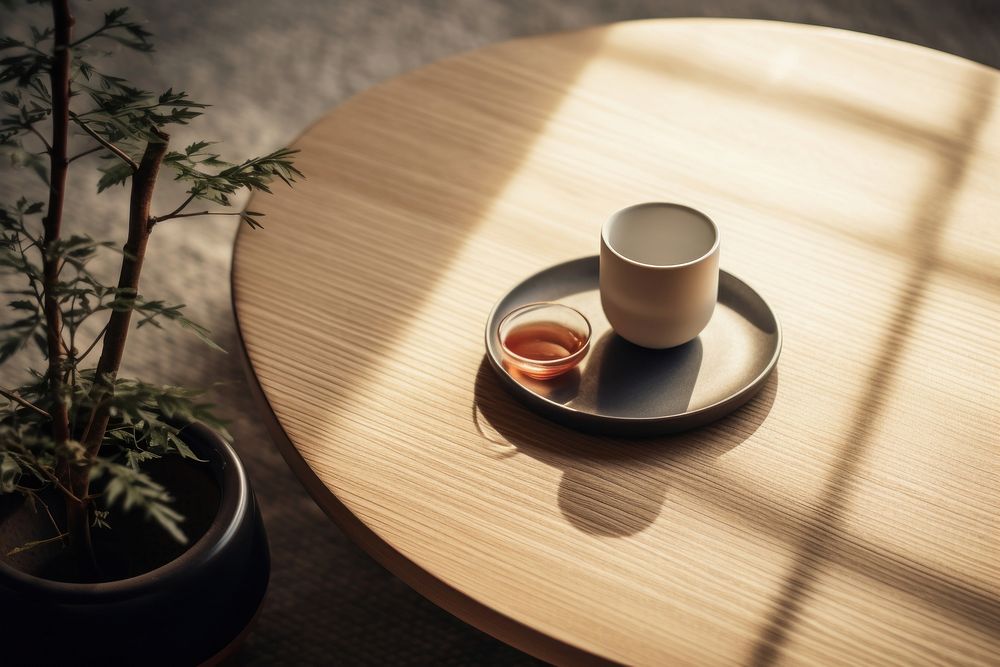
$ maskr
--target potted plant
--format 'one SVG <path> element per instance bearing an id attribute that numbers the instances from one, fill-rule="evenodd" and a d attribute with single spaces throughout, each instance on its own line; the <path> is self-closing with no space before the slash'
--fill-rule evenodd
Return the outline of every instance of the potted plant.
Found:
<path id="1" fill-rule="evenodd" d="M 3 664 L 82 662 L 165 664 L 199 663 L 218 655 L 245 629 L 262 599 L 268 576 L 267 542 L 245 470 L 224 437 L 222 426 L 197 392 L 119 376 L 126 340 L 136 325 L 175 323 L 208 340 L 206 331 L 185 317 L 181 307 L 144 297 L 139 287 L 147 247 L 156 243 L 155 229 L 173 219 L 202 215 L 235 215 L 252 227 L 259 227 L 260 213 L 225 211 L 240 190 L 265 191 L 275 178 L 290 184 L 298 175 L 288 148 L 234 164 L 223 162 L 206 141 L 173 150 L 168 131 L 197 117 L 205 106 L 172 89 L 154 96 L 99 68 L 92 59 L 98 45 L 116 43 L 128 49 L 151 52 L 150 33 L 122 8 L 107 12 L 99 22 L 78 32 L 67 0 L 51 0 L 52 27 L 31 29 L 26 38 L 0 37 L 0 146 L 15 162 L 38 173 L 41 196 L 0 205 L 0 269 L 21 280 L 0 323 L 0 363 L 34 357 L 41 363 L 20 386 L 0 385 L 0 623 L 6 640 L 0 654 Z M 90 269 L 90 259 L 119 245 L 95 239 L 68 224 L 67 171 L 90 160 L 99 166 L 98 192 L 120 184 L 131 190 L 117 282 L 110 284 Z M 185 185 L 186 193 L 176 207 L 163 213 L 151 210 L 153 190 L 164 171 Z"/>

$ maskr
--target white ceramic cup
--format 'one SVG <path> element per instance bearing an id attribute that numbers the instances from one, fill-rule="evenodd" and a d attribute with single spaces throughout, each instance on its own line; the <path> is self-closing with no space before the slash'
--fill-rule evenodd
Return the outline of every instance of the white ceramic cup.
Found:
<path id="1" fill-rule="evenodd" d="M 603 310 L 615 332 L 630 342 L 644 347 L 658 349 L 673 347 L 690 341 L 697 337 L 711 319 L 718 296 L 720 238 L 718 228 L 708 216 L 687 206 L 669 203 L 645 203 L 626 208 L 616 213 L 602 226 L 599 283 Z"/>

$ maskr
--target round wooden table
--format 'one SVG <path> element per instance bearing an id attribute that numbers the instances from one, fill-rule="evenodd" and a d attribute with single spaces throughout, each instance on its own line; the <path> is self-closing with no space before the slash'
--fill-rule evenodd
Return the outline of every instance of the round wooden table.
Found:
<path id="1" fill-rule="evenodd" d="M 296 143 L 307 180 L 290 192 L 255 199 L 250 208 L 266 212 L 265 230 L 240 232 L 233 269 L 234 300 L 247 357 L 280 447 L 316 500 L 351 537 L 418 591 L 472 624 L 539 657 L 558 662 L 611 661 L 640 664 L 902 664 L 990 662 L 1000 656 L 1000 412 L 1000 75 L 990 68 L 916 46 L 832 29 L 739 20 L 656 20 L 511 41 L 441 61 L 370 89 L 325 116 Z M 611 212 L 641 201 L 680 201 L 709 213 L 722 229 L 722 264 L 763 294 L 782 320 L 785 346 L 776 372 L 754 401 L 719 423 L 678 436 L 633 440 L 583 435 L 537 417 L 504 392 L 484 357 L 484 321 L 494 302 L 519 280 L 550 265 L 597 252 L 600 225 Z"/>

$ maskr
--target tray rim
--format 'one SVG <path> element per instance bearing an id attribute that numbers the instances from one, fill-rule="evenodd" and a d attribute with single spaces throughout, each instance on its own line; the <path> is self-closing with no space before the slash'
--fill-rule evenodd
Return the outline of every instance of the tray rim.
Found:
<path id="1" fill-rule="evenodd" d="M 572 264 L 599 261 L 599 255 L 594 254 L 560 262 L 538 270 L 510 287 L 496 300 L 487 317 L 484 329 L 484 339 L 487 357 L 491 366 L 516 397 L 526 402 L 539 402 L 552 416 L 563 415 L 600 424 L 616 425 L 624 428 L 636 425 L 653 426 L 662 424 L 666 427 L 681 421 L 682 427 L 675 429 L 665 429 L 660 434 L 695 428 L 725 416 L 729 411 L 713 416 L 712 414 L 733 403 L 732 410 L 737 409 L 758 392 L 776 367 L 783 345 L 783 332 L 780 320 L 768 301 L 752 286 L 731 272 L 720 268 L 720 276 L 724 274 L 750 291 L 766 308 L 774 322 L 776 341 L 772 355 L 761 372 L 738 391 L 706 406 L 674 414 L 645 417 L 624 417 L 607 415 L 581 410 L 562 404 L 530 391 L 518 382 L 503 366 L 492 346 L 492 324 L 496 319 L 501 303 L 513 292 L 542 274 Z M 705 421 L 696 421 L 701 416 L 709 416 Z M 643 434 L 652 435 L 656 432 L 645 432 Z M 683 425 L 687 420 L 693 423 Z M 548 419 L 549 414 L 542 414 Z"/>

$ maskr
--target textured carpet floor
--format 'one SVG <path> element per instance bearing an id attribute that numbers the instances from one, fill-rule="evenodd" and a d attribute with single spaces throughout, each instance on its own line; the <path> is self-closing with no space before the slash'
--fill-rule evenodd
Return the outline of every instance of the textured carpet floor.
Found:
<path id="1" fill-rule="evenodd" d="M 679 16 L 729 16 L 813 23 L 872 33 L 921 44 L 1000 67 L 1000 6 L 997 2 L 764 0 L 692 1 L 593 0 L 534 2 L 520 0 L 325 1 L 218 0 L 214 2 L 159 2 L 145 0 L 132 5 L 156 35 L 157 53 L 154 59 L 130 56 L 108 68 L 149 89 L 184 88 L 197 100 L 215 105 L 204 118 L 174 135 L 175 146 L 199 139 L 221 140 L 223 157 L 235 159 L 266 152 L 289 142 L 324 111 L 377 82 L 441 57 L 504 39 L 628 19 Z M 471 628 L 420 597 L 354 546 L 322 513 L 293 478 L 261 426 L 243 378 L 227 283 L 235 225 L 226 219 L 174 221 L 157 229 L 151 241 L 142 290 L 148 297 L 189 304 L 190 317 L 210 327 L 230 355 L 216 355 L 182 332 L 167 330 L 133 337 L 128 350 L 128 371 L 152 381 L 216 387 L 213 393 L 232 423 L 237 447 L 250 469 L 265 516 L 273 557 L 273 574 L 265 609 L 241 657 L 245 665 L 386 664 L 401 665 L 530 664 L 534 660 Z M 121 239 L 124 221 L 123 192 L 94 195 L 95 172 L 82 169 L 73 178 L 67 228 L 87 228 L 95 237 Z M 30 182 L 6 169 L 0 183 L 2 201 L 13 201 Z M 80 30 L 97 21 L 100 11 L 123 2 L 78 3 Z M 165 187 L 154 210 L 170 210 L 178 200 L 178 190 Z M 5 13 L 1 32 L 27 21 L 31 12 Z M 13 369 L 0 368 L 0 384 L 12 383 Z M 281 234 L 279 227 L 260 233 Z"/>

